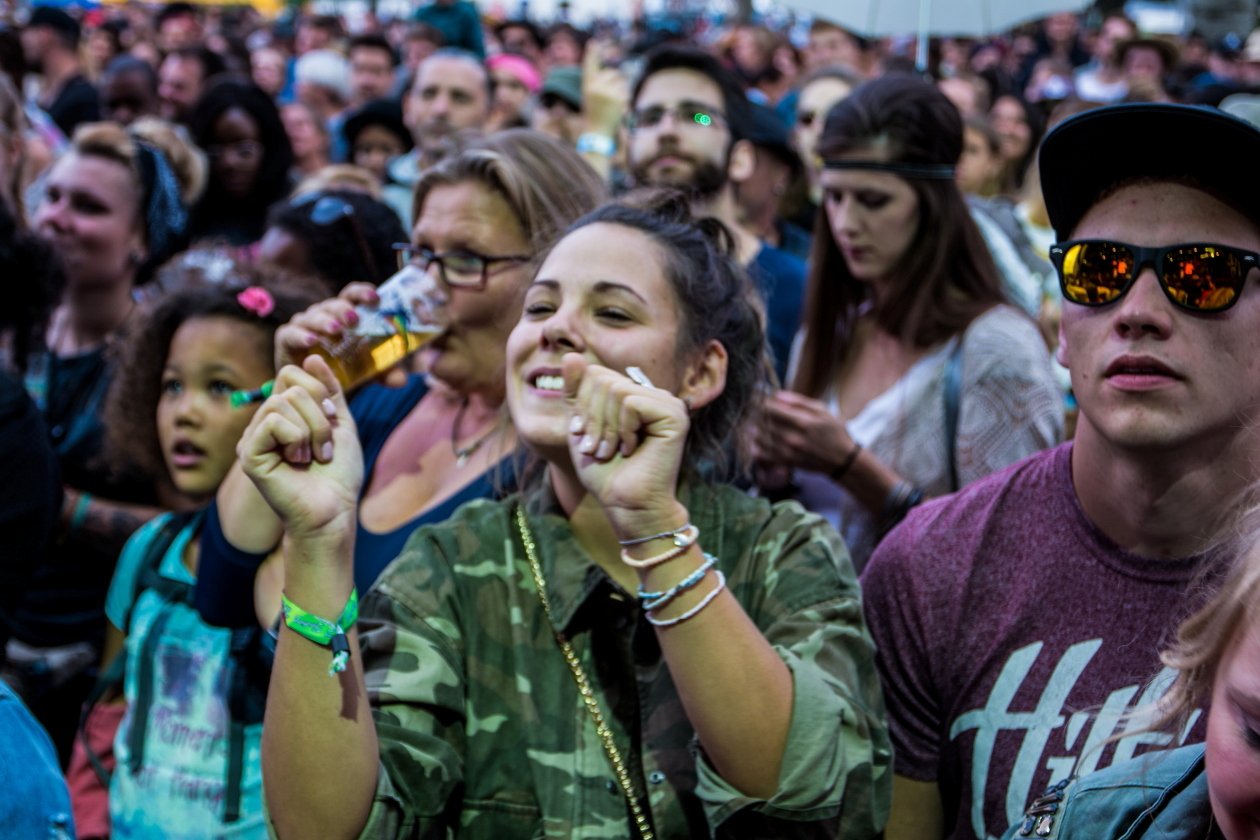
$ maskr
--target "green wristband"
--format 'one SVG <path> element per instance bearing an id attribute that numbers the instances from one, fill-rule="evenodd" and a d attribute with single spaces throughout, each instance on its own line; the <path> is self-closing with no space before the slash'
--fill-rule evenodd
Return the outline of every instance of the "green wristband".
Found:
<path id="1" fill-rule="evenodd" d="M 92 498 L 92 494 L 85 492 L 80 492 L 77 499 L 69 520 L 67 530 L 70 534 L 79 530 L 85 521 Z"/>
<path id="2" fill-rule="evenodd" d="M 345 631 L 354 625 L 358 617 L 358 605 L 357 588 L 352 588 L 347 604 L 335 623 L 304 610 L 292 601 L 282 591 L 282 609 L 286 626 L 297 634 L 318 645 L 331 648 L 333 652 L 333 659 L 329 669 L 329 676 L 344 672 L 349 659 L 350 651 Z"/>

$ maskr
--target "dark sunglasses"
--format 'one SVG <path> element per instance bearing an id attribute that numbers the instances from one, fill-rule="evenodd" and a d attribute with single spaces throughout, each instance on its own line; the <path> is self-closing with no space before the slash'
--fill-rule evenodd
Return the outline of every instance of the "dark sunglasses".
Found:
<path id="1" fill-rule="evenodd" d="M 1063 294 L 1067 301 L 1086 306 L 1102 306 L 1115 302 L 1128 291 L 1146 266 L 1152 267 L 1166 296 L 1175 305 L 1190 312 L 1220 312 L 1234 305 L 1241 293 L 1250 269 L 1260 267 L 1260 254 L 1228 246 L 1208 243 L 1191 243 L 1152 248 L 1105 240 L 1076 240 L 1056 244 L 1050 247 L 1050 258 L 1058 273 Z"/>

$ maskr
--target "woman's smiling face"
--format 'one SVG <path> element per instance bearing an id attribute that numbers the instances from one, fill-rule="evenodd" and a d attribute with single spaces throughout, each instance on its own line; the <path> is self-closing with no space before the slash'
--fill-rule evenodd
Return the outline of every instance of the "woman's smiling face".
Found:
<path id="1" fill-rule="evenodd" d="M 678 357 L 681 320 L 675 292 L 666 275 L 665 258 L 659 246 L 645 233 L 620 225 L 600 222 L 587 225 L 569 234 L 552 249 L 526 293 L 523 315 L 508 340 L 508 403 L 520 438 L 545 457 L 548 451 L 567 452 L 569 410 L 564 393 L 560 367 L 565 353 L 577 352 L 593 363 L 620 371 L 635 365 L 657 386 L 677 394 L 682 384 L 684 361 Z"/>

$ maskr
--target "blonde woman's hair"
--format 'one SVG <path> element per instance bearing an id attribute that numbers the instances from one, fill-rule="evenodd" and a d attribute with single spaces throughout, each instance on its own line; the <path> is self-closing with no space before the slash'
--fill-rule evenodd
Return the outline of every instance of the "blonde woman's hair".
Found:
<path id="1" fill-rule="evenodd" d="M 1225 568 L 1214 567 L 1206 576 L 1213 584 L 1212 593 L 1202 606 L 1179 626 L 1174 642 L 1161 655 L 1162 663 L 1178 672 L 1174 682 L 1159 703 L 1157 727 L 1169 732 L 1185 728 L 1194 712 L 1208 705 L 1220 664 L 1231 646 L 1245 630 L 1260 619 L 1260 503 L 1253 503 L 1238 520 L 1234 537 L 1222 552 Z"/>
<path id="2" fill-rule="evenodd" d="M 591 167 L 570 147 L 552 137 L 530 129 L 512 129 L 499 132 L 476 142 L 461 152 L 442 161 L 424 172 L 415 187 L 413 220 L 418 219 L 429 191 L 438 186 L 470 182 L 480 183 L 503 197 L 512 210 L 536 255 L 546 248 L 574 221 L 603 202 L 607 194 L 604 183 Z"/>
<path id="3" fill-rule="evenodd" d="M 182 129 L 166 121 L 150 116 L 135 121 L 129 128 L 106 122 L 85 124 L 76 130 L 73 139 L 73 148 L 78 154 L 101 157 L 119 162 L 131 170 L 138 189 L 141 183 L 137 160 L 137 138 L 157 148 L 165 157 L 179 186 L 180 196 L 186 206 L 190 206 L 200 195 L 206 185 L 207 167 L 204 155 L 195 147 Z"/>
<path id="4" fill-rule="evenodd" d="M 367 169 L 351 164 L 330 164 L 303 178 L 295 188 L 291 197 L 295 197 L 309 193 L 332 189 L 351 190 L 364 193 L 378 200 L 382 198 L 382 189 L 376 177 Z"/>

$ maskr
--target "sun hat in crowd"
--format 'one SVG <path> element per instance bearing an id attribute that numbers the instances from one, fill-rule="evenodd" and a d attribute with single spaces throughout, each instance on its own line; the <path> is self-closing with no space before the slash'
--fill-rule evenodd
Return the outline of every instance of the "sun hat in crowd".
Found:
<path id="1" fill-rule="evenodd" d="M 581 68 L 574 66 L 559 66 L 551 69 L 547 74 L 543 82 L 540 96 L 544 107 L 548 107 L 553 101 L 557 99 L 565 103 L 575 112 L 582 111 L 582 87 Z"/>
<path id="2" fill-rule="evenodd" d="M 1039 151 L 1041 185 L 1050 222 L 1060 242 L 1069 238 L 1085 213 L 1106 193 L 1118 185 L 1139 178 L 1189 178 L 1250 219 L 1260 223 L 1260 129 L 1243 120 L 1211 107 L 1155 103 L 1136 103 L 1107 106 L 1083 112 L 1064 121 L 1047 134 Z"/>
<path id="3" fill-rule="evenodd" d="M 340 54 L 332 50 L 314 50 L 299 57 L 294 66 L 294 82 L 315 84 L 330 89 L 339 95 L 342 100 L 348 100 L 351 95 L 350 67 L 348 61 Z"/>

